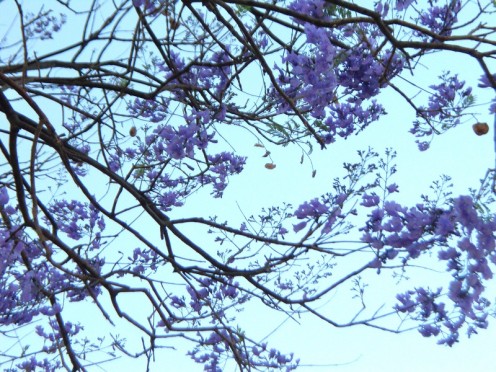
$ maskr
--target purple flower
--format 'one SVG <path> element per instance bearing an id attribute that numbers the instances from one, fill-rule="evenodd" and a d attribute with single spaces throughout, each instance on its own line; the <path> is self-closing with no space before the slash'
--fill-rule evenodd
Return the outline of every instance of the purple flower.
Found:
<path id="1" fill-rule="evenodd" d="M 459 222 L 468 229 L 469 233 L 479 224 L 479 219 L 476 210 L 475 210 L 472 198 L 469 196 L 461 196 L 456 198 L 454 202 L 454 211 Z"/>
<path id="2" fill-rule="evenodd" d="M 4 206 L 5 205 L 9 202 L 9 198 L 7 190 L 8 189 L 4 186 L 5 187 L 0 188 L 0 206 Z"/>
<path id="3" fill-rule="evenodd" d="M 394 183 L 390 185 L 386 188 L 389 194 L 390 193 L 399 192 L 398 185 L 395 183 Z"/>
<path id="4" fill-rule="evenodd" d="M 440 327 L 438 326 L 433 325 L 429 324 L 424 324 L 420 326 L 418 330 L 424 337 L 437 336 L 440 332 Z"/>
<path id="5" fill-rule="evenodd" d="M 406 9 L 414 2 L 416 2 L 416 0 L 396 0 L 396 2 L 395 9 L 398 11 L 402 11 Z"/>
<path id="6" fill-rule="evenodd" d="M 483 75 L 482 75 L 479 81 L 481 82 L 478 85 L 479 87 L 484 88 L 492 87 L 496 89 L 496 87 L 493 87 L 490 81 L 488 76 L 485 74 Z M 495 80 L 496 80 L 496 73 L 494 74 L 492 74 L 492 79 Z"/>
<path id="7" fill-rule="evenodd" d="M 302 219 L 308 217 L 312 217 L 317 218 L 329 211 L 329 208 L 323 204 L 315 198 L 309 202 L 305 202 L 301 205 L 298 208 L 294 213 L 294 214 L 298 219 Z"/>
<path id="8" fill-rule="evenodd" d="M 157 201 L 161 209 L 165 211 L 169 211 L 172 210 L 172 207 L 178 207 L 183 205 L 183 202 L 179 200 L 179 195 L 178 193 L 173 191 L 169 191 L 164 193 L 157 198 Z"/>
<path id="9" fill-rule="evenodd" d="M 293 225 L 293 228 L 294 232 L 298 232 L 306 227 L 307 223 L 306 221 L 303 221 L 295 225 Z"/>
<path id="10" fill-rule="evenodd" d="M 457 22 L 457 17 L 458 13 L 461 9 L 461 0 L 455 0 L 448 2 L 450 3 L 442 7 L 436 6 L 432 7 L 426 11 L 422 12 L 419 20 L 421 24 L 429 28 L 431 31 L 440 35 L 448 36 L 451 35 L 453 25 Z"/>
<path id="11" fill-rule="evenodd" d="M 455 230 L 455 226 L 452 220 L 452 216 L 450 214 L 444 213 L 439 218 L 437 222 L 435 233 L 442 236 L 447 236 Z"/>
<path id="12" fill-rule="evenodd" d="M 425 141 L 416 141 L 418 146 L 418 149 L 421 151 L 425 151 L 429 149 L 430 145 L 430 143 Z"/>
<path id="13" fill-rule="evenodd" d="M 378 205 L 380 201 L 380 197 L 374 193 L 370 195 L 369 195 L 365 193 L 365 194 L 362 195 L 362 200 L 361 205 L 365 206 L 366 207 L 371 207 L 376 206 Z"/>

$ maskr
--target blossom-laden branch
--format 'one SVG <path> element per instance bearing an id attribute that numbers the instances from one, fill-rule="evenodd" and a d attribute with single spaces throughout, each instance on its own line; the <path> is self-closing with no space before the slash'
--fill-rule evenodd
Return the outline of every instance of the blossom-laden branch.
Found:
<path id="1" fill-rule="evenodd" d="M 0 362 L 19 370 L 68 368 L 79 371 L 121 353 L 129 357 L 144 356 L 149 364 L 158 348 L 174 346 L 176 337 L 193 343 L 188 355 L 208 371 L 218 371 L 230 359 L 242 369 L 296 369 L 299 359 L 256 340 L 235 315 L 250 303 L 295 317 L 308 312 L 336 327 L 364 325 L 397 332 L 404 328 L 383 326 L 382 318 L 395 313 L 413 321 L 423 336 L 437 336 L 440 343 L 452 345 L 464 328 L 469 335 L 487 326 L 492 305 L 483 293 L 494 271 L 496 219 L 492 211 L 494 170 L 489 170 L 479 189 L 470 195 L 451 196 L 447 177 L 434 185 L 434 197 L 424 196 L 424 201 L 409 208 L 394 200 L 400 188 L 394 181 L 394 150 L 387 150 L 383 160 L 372 150 L 358 152 L 358 161 L 344 164 L 345 177 L 336 178 L 329 193 L 292 205 L 265 207 L 258 216 L 247 216 L 239 223 L 208 215 L 208 204 L 197 206 L 192 217 L 180 213 L 196 195 L 206 189 L 213 199 L 221 199 L 233 178 L 244 171 L 250 154 L 239 154 L 230 144 L 230 138 L 250 138 L 270 156 L 269 146 L 297 144 L 307 155 L 315 142 L 323 148 L 372 126 L 388 113 L 381 92 L 391 91 L 406 102 L 417 116 L 411 129 L 423 151 L 435 137 L 471 118 L 475 100 L 472 88 L 459 75 L 446 71 L 436 83 L 410 90 L 400 83 L 418 74 L 416 68 L 429 53 L 452 53 L 476 62 L 481 66 L 479 88 L 496 88 L 496 78 L 488 63 L 495 55 L 494 7 L 490 2 L 430 1 L 423 5 L 415 1 L 375 1 L 373 9 L 345 0 L 296 0 L 277 2 L 245 0 L 168 1 L 162 0 L 137 0 L 71 5 L 58 1 L 59 8 L 34 10 L 15 1 L 22 36 L 7 34 L 0 44 L 0 110 L 4 124 L 0 136 L 0 319 L 2 337 L 17 340 L 19 330 L 32 325 L 39 340 L 28 348 L 1 348 Z M 373 279 L 388 270 L 400 275 L 425 264 L 430 253 L 443 264 L 445 285 L 435 289 L 418 286 L 399 295 L 389 311 L 368 311 L 362 278 Z M 119 336 L 88 341 L 83 324 L 70 317 L 74 305 L 93 304 L 104 324 L 115 325 L 121 318 L 147 339 L 136 352 Z M 320 306 L 337 287 L 350 285 L 357 295 L 348 305 L 357 311 L 343 322 Z M 73 40 L 64 33 L 73 22 L 82 30 Z M 140 308 L 129 304 L 139 298 Z M 495 114 L 495 101 L 488 108 Z"/>

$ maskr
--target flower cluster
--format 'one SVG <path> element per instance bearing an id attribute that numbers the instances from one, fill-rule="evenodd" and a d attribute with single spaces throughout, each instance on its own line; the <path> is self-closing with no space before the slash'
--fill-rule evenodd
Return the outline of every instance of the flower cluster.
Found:
<path id="1" fill-rule="evenodd" d="M 417 0 L 396 0 L 395 8 L 397 11 L 401 11 L 405 10 Z"/>
<path id="2" fill-rule="evenodd" d="M 421 287 L 397 296 L 400 303 L 395 309 L 401 313 L 414 314 L 424 321 L 419 330 L 424 336 L 439 335 L 444 328 L 443 337 L 439 342 L 451 345 L 458 340 L 459 329 L 467 323 L 469 335 L 478 327 L 485 328 L 490 303 L 482 295 L 485 287 L 483 282 L 492 278 L 493 274 L 490 264 L 496 264 L 496 216 L 480 216 L 471 196 L 458 196 L 449 209 L 429 208 L 421 204 L 411 208 L 406 208 L 393 201 L 385 201 L 382 207 L 375 208 L 371 213 L 365 227 L 362 241 L 383 252 L 371 266 L 378 267 L 400 255 L 404 265 L 409 260 L 419 257 L 421 253 L 439 246 L 438 259 L 447 263 L 447 271 L 453 275 L 447 290 L 447 296 L 458 313 L 458 317 L 448 316 L 446 303 L 440 301 L 443 289 L 433 291 Z M 380 203 L 376 194 L 364 197 L 364 205 L 372 208 Z"/>
<path id="3" fill-rule="evenodd" d="M 321 0 L 295 0 L 290 3 L 288 8 L 302 14 L 318 19 L 328 19 L 325 9 L 326 5 L 325 1 Z M 292 19 L 297 23 L 303 24 L 304 22 L 296 18 Z"/>
<path id="4" fill-rule="evenodd" d="M 249 347 L 246 346 L 247 341 L 235 331 L 224 329 L 220 329 L 210 333 L 207 338 L 202 338 L 200 345 L 188 353 L 194 361 L 204 365 L 204 371 L 213 372 L 222 372 L 221 363 L 228 354 L 230 350 L 236 350 L 236 354 L 242 363 L 254 367 L 263 368 L 269 370 L 283 370 L 290 371 L 296 369 L 299 363 L 298 359 L 294 360 L 293 353 L 287 355 L 282 353 L 274 348 L 268 349 L 266 343 Z M 212 351 L 204 350 L 208 348 Z"/>
<path id="5" fill-rule="evenodd" d="M 148 119 L 151 123 L 157 123 L 162 121 L 168 116 L 168 111 L 169 101 L 161 97 L 158 101 L 156 100 L 135 98 L 133 102 L 128 104 L 128 110 L 132 116 Z"/>
<path id="6" fill-rule="evenodd" d="M 374 52 L 377 29 L 366 25 L 360 25 L 362 33 L 369 37 L 368 42 L 360 42 L 355 48 L 343 49 L 337 46 L 333 40 L 338 40 L 343 37 L 353 37 L 355 31 L 344 26 L 332 30 L 295 19 L 295 22 L 303 24 L 306 38 L 305 47 L 288 50 L 281 61 L 288 67 L 284 69 L 276 65 L 275 69 L 279 72 L 278 83 L 286 98 L 282 96 L 275 87 L 271 88 L 269 96 L 277 103 L 278 113 L 293 114 L 296 106 L 299 111 L 310 114 L 316 120 L 316 126 L 323 133 L 319 133 L 326 143 L 334 142 L 337 134 L 345 138 L 355 131 L 356 126 L 363 127 L 377 120 L 384 111 L 383 107 L 374 101 L 369 107 L 364 107 L 364 101 L 376 96 L 382 88 L 386 86 L 387 82 L 403 70 L 404 60 L 399 53 L 388 50 Z M 292 9 L 313 13 L 318 17 L 329 17 L 327 8 L 320 2 L 297 1 L 291 4 Z M 338 95 L 343 97 L 344 103 L 339 102 Z"/>
<path id="7" fill-rule="evenodd" d="M 389 51 L 384 52 L 380 58 L 374 57 L 370 50 L 370 46 L 364 43 L 344 53 L 346 56 L 343 62 L 338 66 L 338 83 L 344 88 L 344 94 L 351 95 L 361 101 L 376 96 L 381 88 L 393 77 L 399 74 L 403 68 L 404 60 L 396 53 Z"/>
<path id="8" fill-rule="evenodd" d="M 100 247 L 101 233 L 105 228 L 105 221 L 96 208 L 92 205 L 87 203 L 83 203 L 76 200 L 69 201 L 65 200 L 56 200 L 50 205 L 48 209 L 52 217 L 56 224 L 55 228 L 67 234 L 68 237 L 76 241 L 81 240 L 84 236 L 89 236 L 91 240 L 91 249 L 96 249 Z M 46 219 L 47 223 L 50 220 Z"/>
<path id="9" fill-rule="evenodd" d="M 142 274 L 150 270 L 154 271 L 157 270 L 158 265 L 159 261 L 159 258 L 156 252 L 148 249 L 143 249 L 138 248 L 134 249 L 132 257 L 128 257 L 132 265 L 132 271 L 136 273 Z"/>
<path id="10" fill-rule="evenodd" d="M 346 195 L 342 194 L 332 199 L 328 197 L 323 197 L 321 201 L 316 198 L 311 200 L 310 202 L 305 202 L 298 207 L 294 212 L 294 216 L 303 221 L 293 226 L 293 230 L 297 232 L 305 228 L 310 221 L 314 221 L 322 225 L 322 234 L 326 234 L 330 233 L 338 217 L 340 217 L 341 213 L 340 203 L 336 202 L 338 200 L 342 200 L 346 199 Z"/>
<path id="11" fill-rule="evenodd" d="M 38 37 L 42 40 L 53 39 L 53 33 L 60 31 L 61 27 L 66 23 L 66 15 L 61 13 L 59 16 L 51 15 L 50 12 L 41 12 L 36 15 L 30 13 L 25 15 L 25 28 L 26 38 L 33 39 Z"/>
<path id="12" fill-rule="evenodd" d="M 206 148 L 208 143 L 211 138 L 204 129 L 194 123 L 191 123 L 175 128 L 169 125 L 159 126 L 154 130 L 153 134 L 147 137 L 146 142 L 154 152 L 155 158 L 159 161 L 165 161 L 167 157 L 175 159 L 182 159 L 186 157 L 192 158 L 194 155 L 195 148 L 202 149 Z"/>
<path id="13" fill-rule="evenodd" d="M 459 124 L 463 111 L 473 103 L 472 88 L 469 87 L 465 88 L 465 82 L 459 80 L 457 75 L 450 75 L 449 71 L 440 76 L 441 83 L 429 86 L 434 92 L 428 97 L 428 107 L 419 107 L 417 113 L 418 119 L 413 122 L 413 128 L 409 131 L 417 137 L 431 136 L 435 133 L 443 132 Z M 427 142 L 420 142 L 419 147 L 422 151 L 428 148 Z"/>
<path id="14" fill-rule="evenodd" d="M 37 360 L 35 356 L 31 356 L 30 358 L 25 360 L 20 363 L 16 364 L 16 369 L 6 369 L 7 372 L 24 371 L 28 372 L 33 371 L 39 370 L 48 371 L 53 371 L 58 370 L 62 368 L 62 363 L 58 360 L 49 360 L 46 358 L 42 360 Z"/>
<path id="15" fill-rule="evenodd" d="M 198 288 L 188 285 L 186 288 L 189 296 L 189 300 L 188 304 L 190 308 L 199 313 L 201 312 L 203 307 L 211 307 L 213 306 L 224 307 L 228 306 L 227 302 L 229 301 L 233 303 L 240 304 L 244 303 L 247 299 L 247 295 L 242 295 L 239 289 L 239 283 L 234 281 L 233 278 L 229 278 L 227 282 L 218 282 L 209 278 L 201 278 L 197 280 L 199 285 Z M 186 308 L 186 298 L 173 295 L 170 298 L 170 305 L 177 309 Z M 217 316 L 221 315 L 223 311 L 219 309 Z"/>
<path id="16" fill-rule="evenodd" d="M 454 25 L 457 21 L 457 17 L 462 7 L 461 0 L 452 0 L 442 7 L 438 6 L 434 6 L 425 11 L 422 12 L 419 19 L 420 24 L 428 28 L 435 33 L 442 36 L 450 36 Z"/>
<path id="17" fill-rule="evenodd" d="M 481 76 L 479 85 L 478 86 L 482 88 L 486 88 L 493 87 L 496 93 L 496 86 L 493 86 L 490 81 L 488 76 L 484 74 L 484 75 Z M 496 98 L 494 98 L 491 104 L 489 109 L 490 113 L 495 114 L 496 116 Z M 496 81 L 496 73 L 492 74 L 492 78 Z"/>
<path id="18" fill-rule="evenodd" d="M 239 156 L 228 152 L 222 152 L 222 153 L 208 156 L 209 172 L 201 178 L 203 184 L 212 183 L 214 188 L 213 193 L 214 197 L 222 197 L 224 191 L 227 186 L 227 179 L 229 175 L 238 174 L 242 171 L 246 162 L 246 157 Z"/>
<path id="19" fill-rule="evenodd" d="M 323 138 L 327 144 L 336 141 L 336 134 L 343 138 L 346 138 L 355 132 L 357 127 L 362 129 L 373 122 L 378 120 L 385 112 L 383 106 L 374 100 L 371 103 L 369 107 L 363 108 L 359 99 L 357 101 L 349 103 L 335 103 L 330 106 L 330 112 L 325 121 L 327 129 L 323 134 Z"/>
<path id="20" fill-rule="evenodd" d="M 147 14 L 152 14 L 157 11 L 161 7 L 164 2 L 163 0 L 132 0 L 132 2 L 133 6 L 138 7 L 143 7 L 143 8 Z"/>
<path id="21" fill-rule="evenodd" d="M 336 48 L 331 44 L 329 31 L 324 28 L 317 27 L 309 24 L 305 24 L 305 32 L 307 40 L 307 44 L 310 48 L 309 53 L 297 52 L 288 52 L 282 62 L 291 65 L 291 71 L 289 75 L 276 65 L 276 69 L 280 72 L 279 81 L 284 88 L 285 94 L 294 102 L 298 101 L 303 111 L 310 111 L 312 116 L 316 118 L 323 118 L 325 115 L 325 109 L 335 98 L 335 91 L 337 82 L 334 67 L 334 60 L 336 53 Z M 281 98 L 280 101 L 279 112 L 290 112 L 292 109 L 288 102 Z M 273 94 L 277 97 L 277 93 L 273 90 Z"/>

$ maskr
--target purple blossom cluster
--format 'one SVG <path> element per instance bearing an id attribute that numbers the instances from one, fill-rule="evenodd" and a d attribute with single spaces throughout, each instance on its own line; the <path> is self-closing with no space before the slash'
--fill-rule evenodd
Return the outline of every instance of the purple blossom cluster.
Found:
<path id="1" fill-rule="evenodd" d="M 66 289 L 70 282 L 69 274 L 48 265 L 44 256 L 44 248 L 39 241 L 31 239 L 24 231 L 23 227 L 14 223 L 9 227 L 4 226 L 0 227 L 0 279 L 0 303 L 0 325 L 7 325 L 15 324 L 20 325 L 31 322 L 38 315 L 52 316 L 62 310 L 58 302 L 53 305 L 47 304 L 48 300 L 45 295 L 45 291 L 57 291 L 61 289 Z M 6 188 L 2 187 L 0 191 L 0 209 L 4 218 L 8 218 L 13 222 L 18 219 L 18 211 L 9 204 L 9 197 Z M 52 249 L 50 244 L 45 241 L 46 249 Z M 25 264 L 27 259 L 30 263 L 30 269 Z"/>
<path id="2" fill-rule="evenodd" d="M 27 38 L 32 39 L 39 38 L 42 40 L 53 39 L 53 34 L 60 31 L 61 27 L 66 23 L 67 18 L 65 14 L 60 13 L 58 16 L 52 15 L 48 12 L 44 12 L 40 11 L 37 15 L 30 13 L 25 15 L 25 26 L 24 30 Z"/>
<path id="3" fill-rule="evenodd" d="M 307 23 L 305 26 L 305 32 L 307 40 L 307 45 L 313 46 L 307 54 L 296 52 L 288 52 L 282 62 L 291 65 L 291 74 L 287 74 L 280 68 L 276 64 L 276 68 L 280 72 L 279 81 L 284 86 L 285 94 L 290 97 L 293 101 L 304 102 L 301 109 L 305 111 L 310 111 L 312 116 L 316 118 L 321 118 L 325 117 L 325 109 L 335 98 L 335 92 L 337 81 L 334 69 L 334 60 L 336 53 L 336 48 L 331 44 L 329 31 L 327 29 L 315 26 Z M 283 99 L 279 107 L 279 112 L 287 112 L 291 111 L 291 106 Z"/>
<path id="4" fill-rule="evenodd" d="M 361 45 L 351 49 L 345 53 L 346 56 L 343 62 L 338 66 L 338 82 L 340 86 L 344 87 L 344 94 L 353 96 L 356 102 L 357 99 L 361 101 L 376 96 L 391 78 L 397 75 L 402 71 L 404 62 L 400 55 L 389 51 L 384 52 L 379 59 L 370 52 L 370 45 L 363 43 Z"/>
<path id="5" fill-rule="evenodd" d="M 132 0 L 133 7 L 134 6 L 139 8 L 142 7 L 146 14 L 153 14 L 161 8 L 164 2 L 163 0 Z"/>
<path id="6" fill-rule="evenodd" d="M 395 9 L 398 11 L 403 11 L 405 10 L 417 0 L 396 0 L 395 5 Z"/>
<path id="7" fill-rule="evenodd" d="M 316 222 L 322 224 L 322 234 L 326 234 L 330 233 L 335 223 L 341 214 L 340 202 L 335 205 L 334 204 L 337 199 L 344 201 L 346 199 L 346 195 L 342 194 L 333 199 L 328 197 L 323 197 L 321 202 L 318 198 L 313 199 L 309 202 L 305 202 L 298 207 L 295 211 L 293 215 L 302 221 L 292 227 L 295 233 L 305 228 L 310 221 Z"/>
<path id="8" fill-rule="evenodd" d="M 472 88 L 465 86 L 465 82 L 459 80 L 457 75 L 451 75 L 447 72 L 440 76 L 441 83 L 429 86 L 434 92 L 428 97 L 428 107 L 419 107 L 417 113 L 418 119 L 413 122 L 413 128 L 409 131 L 417 137 L 431 136 L 435 133 L 443 132 L 450 128 L 454 127 L 460 123 L 460 117 L 465 109 L 473 102 L 472 92 Z M 420 150 L 425 150 L 429 147 L 427 142 L 419 142 L 419 146 Z"/>
<path id="9" fill-rule="evenodd" d="M 132 116 L 147 119 L 153 123 L 157 123 L 163 121 L 169 115 L 168 109 L 169 105 L 169 101 L 163 98 L 156 100 L 135 98 L 133 102 L 128 104 L 128 111 Z"/>
<path id="10" fill-rule="evenodd" d="M 290 3 L 288 7 L 291 10 L 297 11 L 298 13 L 302 14 L 318 19 L 324 20 L 329 18 L 325 10 L 326 4 L 324 0 L 295 0 Z M 305 22 L 295 18 L 293 20 L 297 23 L 304 24 Z"/>
<path id="11" fill-rule="evenodd" d="M 42 360 L 38 360 L 35 356 L 32 356 L 28 359 L 24 360 L 20 363 L 16 364 L 16 369 L 6 369 L 7 372 L 26 371 L 24 372 L 39 371 L 37 370 L 43 371 L 50 372 L 62 369 L 62 363 L 58 360 L 49 360 L 46 358 Z"/>
<path id="12" fill-rule="evenodd" d="M 479 214 L 471 196 L 460 196 L 454 199 L 450 209 L 430 208 L 420 204 L 410 208 L 404 207 L 393 201 L 385 201 L 381 207 L 377 195 L 364 196 L 364 205 L 373 209 L 365 226 L 362 240 L 378 251 L 378 259 L 371 263 L 371 267 L 378 267 L 399 256 L 404 264 L 426 252 L 439 246 L 438 259 L 447 263 L 447 271 L 452 274 L 452 279 L 447 289 L 447 296 L 458 315 L 448 315 L 447 305 L 441 300 L 442 288 L 433 292 L 421 287 L 397 296 L 400 304 L 395 307 L 400 312 L 414 315 L 424 322 L 419 330 L 424 336 L 443 335 L 439 342 L 451 345 L 458 340 L 459 330 L 466 324 L 468 334 L 475 332 L 476 328 L 486 328 L 490 304 L 483 296 L 484 282 L 493 278 L 493 269 L 490 264 L 496 265 L 496 215 L 487 216 Z"/>
<path id="13" fill-rule="evenodd" d="M 451 35 L 453 27 L 458 20 L 457 16 L 461 9 L 462 5 L 460 0 L 453 0 L 448 2 L 443 6 L 433 6 L 427 10 L 421 12 L 419 19 L 419 23 L 438 35 L 445 36 Z"/>
<path id="14" fill-rule="evenodd" d="M 224 312 L 221 308 L 231 306 L 233 306 L 228 304 L 242 304 L 248 299 L 247 295 L 240 294 L 239 283 L 235 282 L 233 278 L 229 278 L 226 282 L 218 282 L 210 278 L 201 278 L 197 280 L 198 284 L 198 288 L 191 285 L 186 286 L 186 290 L 189 296 L 188 306 L 196 312 L 201 313 L 203 308 L 216 306 L 220 309 L 216 312 L 218 316 Z M 179 297 L 173 294 L 170 298 L 170 305 L 177 309 L 186 308 L 187 301 L 185 297 Z"/>
<path id="15" fill-rule="evenodd" d="M 482 88 L 486 88 L 493 87 L 496 93 L 496 86 L 493 86 L 488 76 L 484 74 L 484 75 L 481 76 L 479 85 L 478 86 Z M 496 115 L 496 97 L 495 97 L 492 102 L 489 109 L 489 112 Z M 492 78 L 496 81 L 496 73 L 492 74 Z"/>
<path id="16" fill-rule="evenodd" d="M 182 125 L 176 128 L 169 125 L 160 125 L 156 127 L 151 135 L 147 136 L 146 143 L 148 152 L 153 151 L 152 157 L 157 161 L 163 162 L 170 158 L 178 160 L 186 157 L 193 158 L 195 153 L 195 149 L 205 149 L 213 136 L 207 134 L 206 130 L 192 122 L 186 125 Z"/>
<path id="17" fill-rule="evenodd" d="M 198 347 L 188 353 L 194 361 L 200 364 L 204 364 L 204 371 L 213 372 L 222 372 L 221 364 L 230 352 L 230 350 L 234 350 L 239 360 L 245 365 L 257 368 L 263 368 L 269 370 L 281 370 L 290 371 L 296 369 L 299 363 L 298 359 L 294 360 L 294 354 L 284 354 L 274 348 L 268 349 L 266 343 L 256 344 L 248 348 L 246 344 L 248 342 L 237 333 L 226 329 L 219 329 L 210 333 L 209 336 L 201 340 Z M 206 351 L 207 348 L 212 351 Z"/>
<path id="18" fill-rule="evenodd" d="M 69 201 L 65 200 L 56 200 L 50 205 L 48 209 L 53 219 L 51 220 L 46 219 L 47 223 L 55 222 L 54 228 L 63 232 L 70 238 L 77 241 L 87 236 L 91 239 L 90 249 L 96 249 L 100 247 L 101 238 L 101 234 L 105 228 L 105 221 L 96 208 L 92 205 L 87 203 L 83 203 L 76 200 Z"/>
<path id="19" fill-rule="evenodd" d="M 213 193 L 214 197 L 221 197 L 228 184 L 228 175 L 238 174 L 242 171 L 246 162 L 246 157 L 239 156 L 228 152 L 222 152 L 222 153 L 208 156 L 209 171 L 207 175 L 202 176 L 202 183 L 206 184 L 208 183 L 212 183 L 214 188 Z"/>
<path id="20" fill-rule="evenodd" d="M 293 114 L 295 103 L 299 111 L 309 114 L 325 127 L 317 126 L 320 131 L 320 135 L 326 143 L 334 142 L 337 134 L 345 138 L 355 131 L 355 126 L 362 128 L 378 119 L 384 112 L 383 107 L 374 101 L 369 107 L 363 107 L 365 101 L 375 97 L 387 82 L 403 70 L 404 61 L 400 54 L 389 50 L 375 52 L 371 44 L 375 44 L 376 29 L 362 24 L 361 29 L 369 38 L 367 42 L 361 42 L 355 48 L 341 49 L 332 40 L 353 36 L 355 31 L 344 26 L 333 29 L 321 27 L 295 19 L 295 22 L 303 24 L 306 41 L 304 48 L 287 50 L 282 61 L 288 68 L 281 68 L 276 63 L 275 68 L 279 73 L 278 82 L 286 97 L 282 96 L 274 86 L 270 91 L 270 98 L 276 102 L 278 113 Z M 306 15 L 309 13 L 321 18 L 330 17 L 323 2 L 294 1 L 289 7 Z M 338 95 L 344 97 L 345 102 L 341 103 Z"/>
<path id="21" fill-rule="evenodd" d="M 208 90 L 212 93 L 219 99 L 221 99 L 221 93 L 224 92 L 231 78 L 233 61 L 230 53 L 230 49 L 227 45 L 223 50 L 213 52 L 204 56 L 202 61 L 187 63 L 184 58 L 173 50 L 170 51 L 169 60 L 165 61 L 157 58 L 153 59 L 152 63 L 162 75 L 169 85 L 172 96 L 175 100 L 181 102 L 187 99 L 185 87 L 190 87 L 193 91 L 204 90 Z"/>
<path id="22" fill-rule="evenodd" d="M 156 252 L 149 249 L 145 249 L 135 248 L 132 257 L 128 257 L 131 263 L 132 267 L 132 271 L 136 273 L 142 274 L 150 271 L 148 270 L 156 271 L 158 267 L 159 263 L 159 258 Z"/>
<path id="23" fill-rule="evenodd" d="M 221 365 L 234 350 L 241 364 L 253 367 L 292 370 L 297 366 L 299 360 L 294 360 L 293 354 L 286 355 L 275 349 L 268 349 L 266 344 L 253 344 L 238 329 L 234 330 L 221 326 L 222 320 L 225 316 L 225 309 L 245 303 L 248 299 L 248 295 L 241 292 L 240 284 L 231 277 L 221 281 L 216 278 L 204 277 L 196 279 L 196 283 L 192 283 L 186 287 L 187 295 L 183 296 L 169 295 L 169 304 L 172 309 L 190 313 L 191 310 L 203 316 L 212 312 L 211 324 L 219 325 L 219 328 L 207 334 L 199 333 L 200 339 L 197 346 L 188 353 L 195 362 L 203 364 L 205 371 L 221 371 Z M 160 321 L 157 326 L 165 326 L 164 322 Z"/>
<path id="24" fill-rule="evenodd" d="M 335 103 L 330 106 L 330 112 L 325 121 L 327 129 L 323 134 L 323 138 L 327 144 L 332 143 L 336 140 L 336 135 L 346 138 L 355 132 L 357 128 L 363 128 L 376 121 L 385 113 L 383 106 L 374 100 L 371 103 L 368 107 L 364 108 L 360 100 L 355 100 L 354 102 L 348 103 Z"/>
<path id="25" fill-rule="evenodd" d="M 229 176 L 240 173 L 246 161 L 245 157 L 226 152 L 207 156 L 201 163 L 205 166 L 205 170 L 189 176 L 185 172 L 191 172 L 195 169 L 185 161 L 190 160 L 199 163 L 196 157 L 198 152 L 203 156 L 203 151 L 207 148 L 209 143 L 214 142 L 213 133 L 208 133 L 204 125 L 212 119 L 208 111 L 194 111 L 186 117 L 187 124 L 176 127 L 169 125 L 158 125 L 138 148 L 129 148 L 123 151 L 120 158 L 111 157 L 111 171 L 113 162 L 118 162 L 114 170 L 119 168 L 123 157 L 129 160 L 133 160 L 140 164 L 147 164 L 147 166 L 136 167 L 134 173 L 136 180 L 145 180 L 154 187 L 148 193 L 162 210 L 169 211 L 174 207 L 182 206 L 184 199 L 193 189 L 210 184 L 213 186 L 213 197 L 222 197 L 224 191 L 228 184 Z M 163 172 L 163 164 L 168 164 L 176 168 L 184 167 L 179 177 L 174 178 L 168 173 Z"/>

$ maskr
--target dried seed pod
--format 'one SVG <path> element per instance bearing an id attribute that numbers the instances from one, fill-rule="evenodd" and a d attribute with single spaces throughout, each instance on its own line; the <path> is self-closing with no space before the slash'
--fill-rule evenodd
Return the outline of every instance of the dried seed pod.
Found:
<path id="1" fill-rule="evenodd" d="M 137 133 L 137 130 L 135 126 L 132 126 L 129 131 L 129 135 L 132 137 L 135 137 Z"/>
<path id="2" fill-rule="evenodd" d="M 177 30 L 179 28 L 180 24 L 180 22 L 175 20 L 172 16 L 170 17 L 169 18 L 170 28 L 173 30 Z"/>
<path id="3" fill-rule="evenodd" d="M 265 168 L 272 170 L 272 169 L 276 168 L 276 164 L 272 163 L 266 163 L 265 166 Z"/>
<path id="4" fill-rule="evenodd" d="M 473 125 L 473 129 L 476 135 L 480 136 L 483 135 L 487 134 L 489 130 L 489 125 L 486 123 L 477 123 Z"/>

